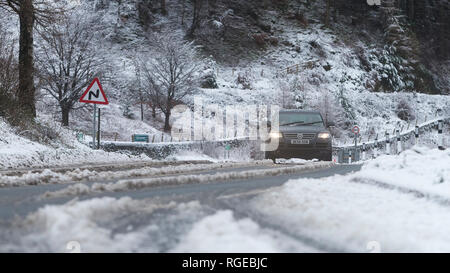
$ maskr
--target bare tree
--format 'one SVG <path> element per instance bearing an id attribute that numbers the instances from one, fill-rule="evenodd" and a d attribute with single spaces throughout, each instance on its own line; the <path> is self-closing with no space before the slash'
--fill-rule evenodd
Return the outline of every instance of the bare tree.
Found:
<path id="1" fill-rule="evenodd" d="M 55 3 L 62 1 L 42 0 L 0 0 L 0 8 L 16 13 L 19 17 L 20 25 L 19 52 L 19 84 L 17 92 L 18 107 L 20 108 L 23 118 L 27 119 L 31 119 L 36 116 L 35 103 L 34 69 L 33 58 L 33 32 L 35 23 L 45 26 L 54 21 L 64 10 L 61 6 Z"/>
<path id="2" fill-rule="evenodd" d="M 13 43 L 15 41 L 9 40 L 0 23 L 0 115 L 5 115 L 11 112 L 14 108 L 15 93 L 17 89 L 18 85 L 18 65 L 15 56 Z"/>
<path id="3" fill-rule="evenodd" d="M 187 95 L 192 94 L 198 84 L 198 74 L 200 67 L 200 62 L 197 57 L 197 50 L 193 43 L 181 41 L 174 35 L 168 34 L 158 34 L 151 39 L 154 41 L 151 46 L 152 51 L 149 55 L 150 58 L 142 63 L 143 72 L 147 85 L 147 94 L 152 104 L 157 106 L 165 116 L 164 131 L 170 131 L 170 117 L 172 108 L 183 101 Z"/>
<path id="4" fill-rule="evenodd" d="M 192 22 L 191 26 L 188 31 L 187 36 L 192 38 L 193 37 L 196 30 L 200 25 L 203 6 L 203 1 L 205 0 L 193 0 L 193 13 Z"/>
<path id="5" fill-rule="evenodd" d="M 104 63 L 97 55 L 96 45 L 94 43 L 91 28 L 91 24 L 78 20 L 78 18 L 68 18 L 58 25 L 53 25 L 40 35 L 41 38 L 40 45 L 37 51 L 36 60 L 39 65 L 39 76 L 42 85 L 42 89 L 54 98 L 57 102 L 62 114 L 62 123 L 65 127 L 69 125 L 69 114 L 74 108 L 83 91 L 93 78 L 99 75 L 101 68 Z"/>
<path id="6" fill-rule="evenodd" d="M 166 0 L 160 0 L 161 10 L 161 14 L 166 15 L 167 15 Z"/>

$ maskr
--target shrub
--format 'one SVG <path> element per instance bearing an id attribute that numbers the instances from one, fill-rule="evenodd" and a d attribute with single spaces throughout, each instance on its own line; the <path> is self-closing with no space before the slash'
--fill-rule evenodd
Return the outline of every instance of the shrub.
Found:
<path id="1" fill-rule="evenodd" d="M 247 72 L 243 74 L 241 73 L 239 73 L 237 78 L 236 80 L 237 84 L 242 85 L 242 88 L 245 89 L 252 89 L 250 76 L 248 72 Z"/>
<path id="2" fill-rule="evenodd" d="M 396 109 L 396 113 L 398 117 L 402 120 L 406 121 L 410 121 L 415 119 L 415 117 L 412 109 L 408 103 L 405 99 L 402 99 L 398 104 Z"/>

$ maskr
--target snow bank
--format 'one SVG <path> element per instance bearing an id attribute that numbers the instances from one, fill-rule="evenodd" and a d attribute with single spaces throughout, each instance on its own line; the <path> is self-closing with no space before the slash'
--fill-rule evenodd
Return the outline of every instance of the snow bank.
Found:
<path id="1" fill-rule="evenodd" d="M 272 163 L 269 161 L 257 161 L 252 163 L 228 163 L 206 164 L 186 164 L 163 167 L 137 167 L 131 170 L 99 171 L 77 168 L 73 170 L 62 173 L 48 169 L 38 172 L 29 171 L 22 175 L 18 176 L 4 175 L 0 174 L 0 188 L 5 187 L 29 185 L 35 185 L 53 183 L 59 183 L 95 181 L 109 181 L 122 178 L 143 177 L 149 177 L 161 175 L 170 175 L 181 174 L 191 172 L 206 171 L 218 169 L 237 167 L 244 167 L 260 165 L 268 165 Z"/>
<path id="2" fill-rule="evenodd" d="M 96 181 L 105 180 L 105 181 L 123 178 L 152 176 L 174 174 L 189 172 L 211 170 L 221 168 L 244 166 L 250 165 L 248 164 L 230 163 L 225 163 L 223 164 L 187 164 L 163 167 L 143 167 L 130 170 L 106 171 L 101 172 L 97 171 L 76 169 L 72 171 L 61 173 L 46 169 L 40 173 L 34 173 L 30 171 L 22 176 L 16 176 L 0 175 L 0 187 L 12 186 L 33 185 L 52 183 L 62 183 L 82 181 Z"/>
<path id="3" fill-rule="evenodd" d="M 254 222 L 248 218 L 244 219 L 236 220 L 233 215 L 232 211 L 224 210 L 208 216 L 197 222 L 189 232 L 182 238 L 178 246 L 173 249 L 173 252 L 180 252 L 184 253 L 188 252 L 201 253 L 216 252 L 235 253 L 258 252 L 263 253 L 282 252 L 278 242 L 271 236 L 262 232 L 262 229 Z"/>
<path id="4" fill-rule="evenodd" d="M 4 228 L 0 233 L 0 252 L 67 252 L 74 251 L 85 252 L 279 252 L 296 250 L 301 251 L 314 251 L 307 247 L 289 240 L 268 230 L 261 229 L 258 224 L 249 219 L 236 220 L 231 211 L 220 211 L 208 216 L 203 208 L 198 202 L 180 203 L 171 202 L 167 204 L 152 203 L 148 200 L 134 200 L 128 197 L 118 199 L 107 197 L 80 201 L 75 200 L 63 205 L 48 205 L 29 215 L 24 220 L 16 220 L 13 230 L 7 232 Z"/>
<path id="5" fill-rule="evenodd" d="M 449 151 L 430 150 L 422 147 L 417 147 L 398 156 L 384 156 L 365 164 L 360 172 L 343 176 L 338 175 L 322 179 L 304 179 L 292 180 L 273 192 L 265 193 L 250 201 L 252 209 L 265 216 L 277 225 L 288 227 L 293 233 L 314 238 L 331 248 L 343 251 L 367 252 L 372 245 L 380 246 L 382 252 L 450 252 L 450 235 L 448 231 L 450 216 L 449 203 L 435 202 L 440 200 L 417 193 L 414 189 L 446 198 L 449 196 Z M 404 187 L 401 191 L 383 185 L 391 185 Z"/>
<path id="6" fill-rule="evenodd" d="M 11 127 L 7 123 L 0 119 L 0 169 L 17 168 L 27 168 L 72 165 L 70 164 L 98 163 L 102 163 L 122 161 L 145 160 L 151 159 L 144 155 L 138 156 L 133 156 L 117 153 L 111 153 L 100 150 L 93 150 L 77 141 L 72 131 L 62 128 L 55 128 L 59 134 L 59 139 L 54 141 L 51 146 L 38 143 L 17 135 Z"/>
<path id="7" fill-rule="evenodd" d="M 22 230 L 25 234 L 17 241 L 3 244 L 0 248 L 4 251 L 37 252 L 68 252 L 67 246 L 71 242 L 75 242 L 80 244 L 81 252 L 118 252 L 135 251 L 140 245 L 145 238 L 145 232 L 132 232 L 118 233 L 114 234 L 112 230 L 102 226 L 102 224 L 110 221 L 119 215 L 123 215 L 134 212 L 151 212 L 157 208 L 156 206 L 142 206 L 142 202 L 134 201 L 129 198 L 116 199 L 112 198 L 101 198 L 78 202 L 74 201 L 61 206 L 47 206 L 28 216 L 24 221 L 20 223 Z M 152 251 L 152 248 L 147 248 L 142 251 Z M 148 229 L 153 228 L 149 225 Z"/>
<path id="8" fill-rule="evenodd" d="M 217 162 L 218 160 L 201 153 L 193 151 L 180 151 L 175 154 L 168 157 L 167 159 L 169 160 L 184 161 L 203 160 L 207 160 L 213 162 Z"/>
<path id="9" fill-rule="evenodd" d="M 191 202 L 178 204 L 174 202 L 160 203 L 150 200 L 134 200 L 128 197 L 118 199 L 107 197 L 80 201 L 74 200 L 63 205 L 48 205 L 30 214 L 25 219 L 16 219 L 11 230 L 0 229 L 0 252 L 67 252 L 74 251 L 73 247 L 79 247 L 78 251 L 83 252 L 164 252 L 176 246 L 177 238 L 189 230 L 191 225 L 204 216 L 203 208 L 196 202 Z"/>
<path id="10" fill-rule="evenodd" d="M 440 196 L 450 201 L 450 149 L 443 151 L 436 149 L 430 149 L 425 147 L 417 146 L 409 150 L 405 151 L 399 155 L 393 156 L 384 155 L 374 160 L 365 163 L 360 173 L 356 176 L 360 178 L 368 179 L 403 188 L 415 190 L 431 197 L 436 196 Z"/>

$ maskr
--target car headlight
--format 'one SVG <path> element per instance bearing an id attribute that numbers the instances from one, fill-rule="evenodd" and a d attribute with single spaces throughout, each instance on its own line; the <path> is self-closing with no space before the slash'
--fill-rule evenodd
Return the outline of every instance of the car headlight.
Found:
<path id="1" fill-rule="evenodd" d="M 331 137 L 331 134 L 328 132 L 322 132 L 318 134 L 318 138 L 321 139 L 327 139 Z"/>
<path id="2" fill-rule="evenodd" d="M 277 139 L 282 138 L 282 133 L 278 132 L 270 132 L 270 135 L 269 133 L 270 138 Z"/>

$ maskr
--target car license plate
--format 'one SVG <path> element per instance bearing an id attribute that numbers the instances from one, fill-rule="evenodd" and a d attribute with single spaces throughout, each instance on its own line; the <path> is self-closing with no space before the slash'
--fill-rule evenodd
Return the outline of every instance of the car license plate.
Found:
<path id="1" fill-rule="evenodd" d="M 309 140 L 291 140 L 291 144 L 309 144 Z"/>

